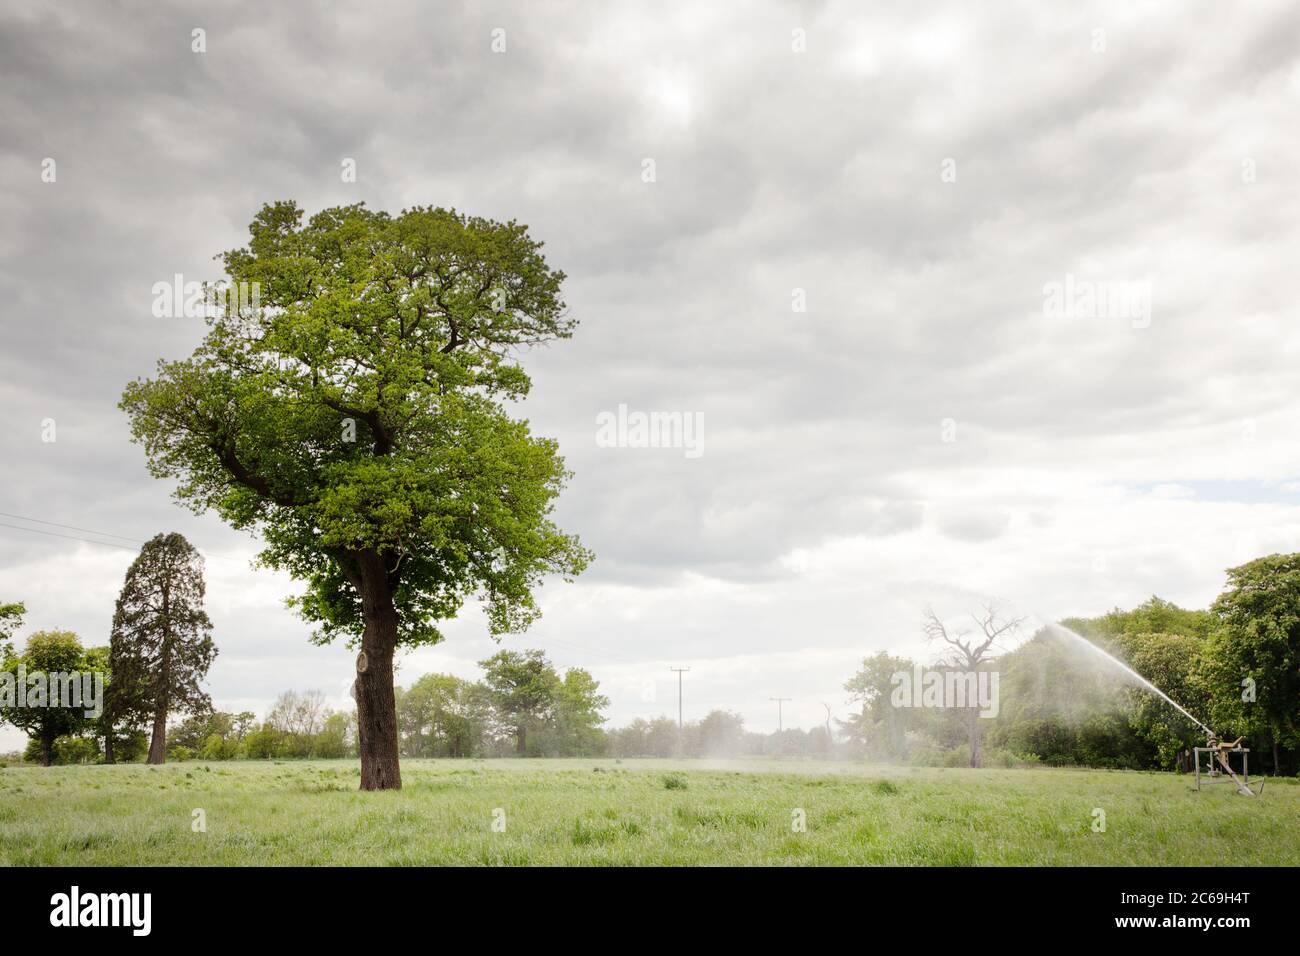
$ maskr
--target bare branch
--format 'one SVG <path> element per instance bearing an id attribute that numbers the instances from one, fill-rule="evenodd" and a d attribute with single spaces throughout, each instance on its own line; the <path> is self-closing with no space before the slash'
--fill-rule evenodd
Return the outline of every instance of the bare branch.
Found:
<path id="1" fill-rule="evenodd" d="M 928 640 L 943 642 L 959 652 L 952 655 L 954 662 L 974 668 L 990 659 L 989 651 L 999 649 L 996 642 L 1004 635 L 1015 632 L 1023 622 L 1024 618 L 1000 619 L 997 609 L 993 604 L 982 604 L 982 615 L 972 614 L 972 618 L 978 626 L 981 637 L 969 639 L 967 630 L 952 634 L 931 608 L 926 608 L 923 629 Z"/>

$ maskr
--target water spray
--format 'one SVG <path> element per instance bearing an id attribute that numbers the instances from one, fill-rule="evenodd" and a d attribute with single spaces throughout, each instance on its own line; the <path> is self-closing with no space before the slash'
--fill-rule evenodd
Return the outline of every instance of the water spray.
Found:
<path id="1" fill-rule="evenodd" d="M 1241 746 L 1242 738 L 1230 743 L 1222 742 L 1213 729 L 1198 719 L 1149 680 L 1145 678 L 1129 666 L 1073 630 L 1056 622 L 1045 619 L 1049 630 L 1064 635 L 1120 670 L 1137 683 L 1161 698 L 1206 732 L 1207 746 L 1195 748 L 1197 789 L 1200 789 L 1200 755 L 1205 752 L 1210 758 L 1211 773 L 1216 774 L 1220 766 L 1238 787 L 1238 793 L 1255 796 L 1247 782 L 1243 782 L 1231 768 L 1227 758 L 1228 753 L 1243 753 L 1243 774 L 1249 780 L 1246 761 L 1249 751 Z"/>
<path id="2" fill-rule="evenodd" d="M 1209 739 L 1218 740 L 1217 736 L 1211 728 L 1194 716 L 1155 685 L 1120 660 L 1069 628 L 1056 622 L 1048 621 L 1047 628 L 1065 635 L 1095 654 L 1100 656 L 1113 665 L 1124 672 L 1143 687 L 1159 696 L 1207 733 Z"/>

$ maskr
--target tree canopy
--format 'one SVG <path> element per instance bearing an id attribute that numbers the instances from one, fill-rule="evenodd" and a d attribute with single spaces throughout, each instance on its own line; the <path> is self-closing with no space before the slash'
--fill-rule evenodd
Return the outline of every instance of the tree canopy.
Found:
<path id="1" fill-rule="evenodd" d="M 24 652 L 16 655 L 11 648 L 5 653 L 0 670 L 5 676 L 6 689 L 12 692 L 20 675 L 33 685 L 25 707 L 5 693 L 6 703 L 0 707 L 0 719 L 26 732 L 35 744 L 42 763 L 48 765 L 53 762 L 55 742 L 59 737 L 81 733 L 92 721 L 86 710 L 92 703 L 81 698 L 75 706 L 65 706 L 67 701 L 52 699 L 56 696 L 50 676 L 57 674 L 64 675 L 102 673 L 105 662 L 103 648 L 86 649 L 74 632 L 61 630 L 48 630 L 30 634 Z"/>
<path id="2" fill-rule="evenodd" d="M 12 639 L 17 628 L 21 626 L 22 620 L 26 612 L 25 606 L 19 602 L 0 603 L 0 660 L 3 660 L 8 653 L 12 652 Z"/>
<path id="3" fill-rule="evenodd" d="M 1218 622 L 1204 679 L 1216 690 L 1216 718 L 1232 721 L 1245 730 L 1267 732 L 1277 747 L 1300 748 L 1300 554 L 1271 555 L 1228 570 L 1228 589 L 1213 603 L 1212 610 Z"/>

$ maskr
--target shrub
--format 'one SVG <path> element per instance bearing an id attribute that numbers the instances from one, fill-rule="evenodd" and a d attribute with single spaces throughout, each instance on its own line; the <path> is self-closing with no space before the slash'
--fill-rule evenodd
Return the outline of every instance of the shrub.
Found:
<path id="1" fill-rule="evenodd" d="M 246 756 L 250 759 L 269 759 L 274 755 L 278 736 L 274 730 L 268 726 L 264 725 L 258 729 L 248 734 L 243 742 Z"/>
<path id="2" fill-rule="evenodd" d="M 217 734 L 210 734 L 199 752 L 200 759 L 207 760 L 228 760 L 233 759 L 237 756 L 238 742 L 226 739 Z"/>

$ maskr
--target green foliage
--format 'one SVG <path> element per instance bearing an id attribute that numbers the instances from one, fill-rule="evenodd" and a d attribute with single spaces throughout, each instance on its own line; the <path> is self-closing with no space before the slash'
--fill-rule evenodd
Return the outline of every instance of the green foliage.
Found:
<path id="1" fill-rule="evenodd" d="M 201 712 L 211 707 L 210 699 L 200 686 L 217 654 L 211 635 L 212 623 L 203 608 L 205 593 L 202 557 L 181 534 L 159 534 L 146 543 L 128 570 L 115 607 L 110 644 L 109 664 L 111 671 L 102 723 L 105 733 L 112 733 L 118 725 L 133 729 L 150 720 L 164 720 L 171 712 Z"/>
<path id="2" fill-rule="evenodd" d="M 85 737 L 64 736 L 57 739 L 54 746 L 55 758 L 55 763 L 59 765 L 97 763 L 100 757 L 99 749 L 94 739 Z"/>
<path id="3" fill-rule="evenodd" d="M 1211 696 L 1197 670 L 1209 646 L 1209 639 L 1199 634 L 1152 633 L 1133 635 L 1125 640 L 1128 659 L 1133 668 L 1194 714 L 1209 715 L 1211 711 Z M 1180 752 L 1204 742 L 1204 731 L 1158 697 L 1142 690 L 1133 690 L 1130 722 L 1140 737 L 1155 745 L 1160 766 L 1172 767 Z"/>
<path id="4" fill-rule="evenodd" d="M 237 743 L 241 736 L 235 732 L 235 715 L 220 711 L 206 710 L 189 716 L 178 725 L 169 729 L 168 738 L 171 743 L 184 746 L 196 751 L 202 751 L 213 738 L 223 741 L 231 740 Z"/>
<path id="5" fill-rule="evenodd" d="M 554 713 L 560 678 L 541 650 L 531 649 L 522 652 L 503 650 L 478 664 L 485 670 L 485 683 L 490 693 L 498 733 L 515 735 L 517 753 L 522 756 L 527 754 L 527 735 L 530 728 L 538 727 L 551 719 Z"/>
<path id="6" fill-rule="evenodd" d="M 295 605 L 318 628 L 317 640 L 360 636 L 365 623 L 361 591 L 377 588 L 396 610 L 396 644 L 417 646 L 442 639 L 435 622 L 453 616 L 472 593 L 481 595 L 493 633 L 523 629 L 537 614 L 532 591 L 546 572 L 579 573 L 590 557 L 574 538 L 562 534 L 547 517 L 567 475 L 553 441 L 530 436 L 526 423 L 509 419 L 500 402 L 525 396 L 530 380 L 514 360 L 518 347 L 570 336 L 574 325 L 559 294 L 564 275 L 549 268 L 525 227 L 419 206 L 394 216 L 357 205 L 325 209 L 302 224 L 302 213 L 292 201 L 265 205 L 250 226 L 250 243 L 221 257 L 231 281 L 259 285 L 257 307 L 237 303 L 212 321 L 204 342 L 189 360 L 160 363 L 156 379 L 129 384 L 121 401 L 155 476 L 179 479 L 178 498 L 197 511 L 213 510 L 236 528 L 260 528 L 267 545 L 261 559 L 307 584 Z"/>
<path id="7" fill-rule="evenodd" d="M 47 765 L 54 766 L 97 763 L 100 757 L 99 750 L 93 738 L 82 736 L 64 735 L 56 738 L 53 742 L 51 755 Z M 23 753 L 24 762 L 38 764 L 45 763 L 43 743 L 39 738 L 31 738 Z"/>
<path id="8" fill-rule="evenodd" d="M 252 712 L 233 713 L 214 711 L 192 715 L 169 731 L 170 753 L 180 746 L 201 760 L 215 761 L 249 759 L 341 758 L 355 754 L 353 716 L 327 709 L 319 692 L 300 693 L 286 692 L 279 697 L 264 723 L 258 724 Z"/>
<path id="9" fill-rule="evenodd" d="M 850 701 L 860 708 L 839 726 L 851 742 L 869 756 L 879 759 L 904 759 L 908 751 L 908 734 L 918 735 L 934 724 L 934 714 L 920 708 L 899 708 L 891 705 L 891 696 L 894 686 L 893 675 L 902 672 L 910 673 L 914 662 L 882 651 L 864 660 L 861 669 L 845 683 L 844 688 L 848 693 Z"/>
<path id="10" fill-rule="evenodd" d="M 999 658 L 999 715 L 987 721 L 987 763 L 1006 765 L 1040 762 L 1057 766 L 1078 765 L 1120 769 L 1173 768 L 1181 752 L 1203 736 L 1199 728 L 1155 695 L 1126 684 L 1112 665 L 1079 649 L 1047 628 Z M 1114 610 L 1096 619 L 1075 619 L 1061 622 L 1121 658 L 1195 713 L 1209 713 L 1209 694 L 1199 673 L 1216 621 L 1208 611 L 1187 611 L 1157 597 L 1130 611 Z M 962 745 L 964 717 L 959 710 L 891 706 L 892 674 L 911 671 L 913 662 L 881 653 L 869 658 L 845 687 L 862 710 L 840 725 L 859 751 L 875 758 L 954 767 L 968 748 Z"/>
<path id="11" fill-rule="evenodd" d="M 244 740 L 244 754 L 248 759 L 261 760 L 271 759 L 276 753 L 278 740 L 280 735 L 268 725 L 264 724 L 248 734 Z"/>
<path id="12" fill-rule="evenodd" d="M 243 753 L 254 759 L 291 759 L 339 757 L 356 753 L 355 714 L 332 711 L 326 704 L 324 694 L 319 691 L 296 692 L 286 691 L 279 696 L 261 727 L 249 731 L 243 738 Z M 247 723 L 236 717 L 235 725 Z"/>
<path id="13" fill-rule="evenodd" d="M 403 755 L 415 757 L 456 757 L 501 755 L 509 752 L 529 756 L 590 756 L 602 753 L 607 745 L 602 711 L 610 703 L 599 691 L 599 683 L 584 669 L 572 668 L 560 675 L 539 649 L 521 652 L 504 651 L 482 662 L 486 680 L 477 683 L 446 674 L 425 674 L 407 689 L 398 688 L 397 709 Z M 520 727 L 525 740 L 521 750 L 519 742 Z"/>
<path id="14" fill-rule="evenodd" d="M 199 759 L 211 761 L 235 759 L 239 752 L 238 742 L 224 738 L 218 734 L 213 733 L 209 736 L 198 750 Z"/>
<path id="15" fill-rule="evenodd" d="M 1096 619 L 1066 619 L 1063 624 L 1090 638 L 1099 638 L 1108 643 L 1114 638 L 1122 647 L 1126 636 L 1157 633 L 1180 635 L 1193 638 L 1207 639 L 1213 631 L 1216 623 L 1213 615 L 1210 611 L 1184 609 L 1155 596 L 1130 611 L 1114 610 Z"/>
<path id="16" fill-rule="evenodd" d="M 180 747 L 204 760 L 338 758 L 356 754 L 356 712 L 331 711 L 319 690 L 302 693 L 287 691 L 278 697 L 262 724 L 256 725 L 252 713 L 233 714 L 216 711 L 192 715 L 168 732 L 173 749 Z M 497 755 L 511 751 L 498 733 L 511 738 L 520 713 L 497 711 L 496 704 L 503 700 L 486 685 L 443 674 L 426 674 L 406 689 L 397 688 L 397 707 L 402 755 L 410 757 L 463 757 Z M 530 754 L 589 756 L 602 752 L 605 744 L 600 710 L 609 704 L 587 671 L 575 668 L 560 676 L 537 650 L 518 655 L 521 660 L 541 663 L 531 682 L 551 695 L 548 699 L 530 701 L 530 727 L 535 731 L 528 750 Z M 495 661 L 498 680 L 502 675 L 502 661 Z"/>
<path id="17" fill-rule="evenodd" d="M 552 710 L 552 724 L 542 733 L 541 750 L 549 756 L 584 756 L 601 753 L 604 745 L 604 734 L 601 728 L 606 719 L 600 712 L 610 704 L 608 697 L 599 693 L 599 684 L 587 670 L 571 667 L 554 687 L 555 700 Z"/>
<path id="18" fill-rule="evenodd" d="M 1191 712 L 1208 720 L 1223 736 L 1250 736 L 1257 751 L 1277 742 L 1281 755 L 1300 744 L 1300 703 L 1300 555 L 1264 558 L 1229 572 L 1230 587 L 1209 611 L 1187 610 L 1156 597 L 1129 611 L 1116 609 L 1097 618 L 1061 622 L 1119 658 Z M 1048 628 L 999 658 L 1000 714 L 989 722 L 988 742 L 1004 764 L 1030 762 L 1123 769 L 1174 768 L 1190 747 L 1203 742 L 1204 731 L 1157 695 L 1128 683 L 1104 658 L 1083 653 Z M 890 674 L 911 669 L 912 662 L 880 653 L 869 659 L 845 687 L 862 710 L 841 725 L 853 744 L 867 756 L 941 765 L 955 763 L 957 712 L 889 706 Z M 1259 701 L 1243 700 L 1243 681 L 1254 680 Z"/>
<path id="19" fill-rule="evenodd" d="M 1228 588 L 1211 607 L 1220 625 L 1211 642 L 1202 674 L 1215 699 L 1215 720 L 1223 724 L 1221 732 L 1260 734 L 1279 748 L 1300 748 L 1300 554 L 1267 556 L 1228 571 Z"/>
<path id="20" fill-rule="evenodd" d="M 1109 664 L 1085 654 L 1050 630 L 1042 630 L 1019 647 L 1000 658 L 1000 714 L 990 722 L 989 743 L 993 747 L 1058 766 L 1083 765 L 1125 770 L 1155 766 L 1155 748 L 1137 734 L 1129 719 L 1140 699 L 1129 691 Z M 1075 620 L 1069 626 L 1099 643 L 1106 643 L 1090 622 Z"/>
<path id="21" fill-rule="evenodd" d="M 123 730 L 114 730 L 114 744 L 115 762 L 129 763 L 143 761 L 147 755 L 150 739 L 148 734 L 138 729 Z M 96 734 L 102 738 L 102 731 Z"/>
<path id="22" fill-rule="evenodd" d="M 483 685 L 463 680 L 451 675 L 429 674 L 420 678 L 409 688 L 399 693 L 397 707 L 403 754 L 420 757 L 459 757 L 476 756 L 484 750 L 491 717 L 491 695 Z"/>
<path id="23" fill-rule="evenodd" d="M 47 689 L 47 676 L 52 672 L 73 673 L 92 672 L 102 660 L 101 654 L 87 652 L 75 634 L 69 631 L 41 631 L 30 635 L 24 652 L 20 655 L 9 649 L 0 670 L 0 678 L 10 690 L 16 690 L 18 678 L 24 669 L 30 687 L 35 676 L 37 686 Z M 36 707 L 34 699 L 29 699 L 26 706 L 18 707 L 18 699 L 16 694 L 0 706 L 0 722 L 6 722 L 26 732 L 36 745 L 42 763 L 51 764 L 56 759 L 55 742 L 59 737 L 79 735 L 93 720 L 85 715 L 91 704 L 85 701 L 85 707 L 45 706 L 46 700 Z"/>
<path id="24" fill-rule="evenodd" d="M 12 640 L 17 629 L 21 627 L 22 619 L 26 612 L 25 605 L 19 602 L 13 603 L 0 603 L 0 661 L 6 660 L 13 651 Z"/>
<path id="25" fill-rule="evenodd" d="M 351 744 L 353 718 L 347 714 L 335 712 L 327 715 L 322 728 L 314 737 L 312 749 L 313 755 L 325 759 L 345 757 L 353 752 Z"/>
<path id="26" fill-rule="evenodd" d="M 741 753 L 745 740 L 744 722 L 740 714 L 731 711 L 713 710 L 700 721 L 698 727 L 698 749 L 703 756 L 723 756 Z"/>
<path id="27" fill-rule="evenodd" d="M 681 756 L 688 752 L 685 748 L 686 735 L 680 734 L 677 720 L 664 716 L 652 719 L 637 718 L 625 727 L 614 729 L 608 733 L 610 752 L 617 757 L 654 757 L 665 758 Z M 687 729 L 689 735 L 690 724 Z"/>

